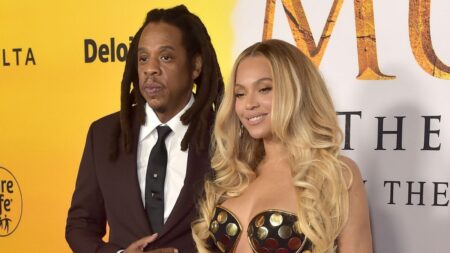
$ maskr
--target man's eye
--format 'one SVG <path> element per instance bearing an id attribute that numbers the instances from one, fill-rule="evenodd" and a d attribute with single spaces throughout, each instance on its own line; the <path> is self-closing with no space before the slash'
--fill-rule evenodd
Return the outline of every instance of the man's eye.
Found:
<path id="1" fill-rule="evenodd" d="M 169 61 L 173 59 L 172 57 L 168 55 L 163 55 L 165 56 L 161 56 L 160 59 L 163 61 Z"/>
<path id="2" fill-rule="evenodd" d="M 148 59 L 148 57 L 146 56 L 140 56 L 138 59 L 139 62 L 146 62 Z"/>

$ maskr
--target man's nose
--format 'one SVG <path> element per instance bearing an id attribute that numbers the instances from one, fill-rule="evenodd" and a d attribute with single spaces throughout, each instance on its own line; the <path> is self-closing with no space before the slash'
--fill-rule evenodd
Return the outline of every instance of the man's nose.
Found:
<path id="1" fill-rule="evenodd" d="M 158 75 L 161 73 L 160 62 L 156 59 L 149 59 L 145 67 L 144 73 L 147 75 Z"/>

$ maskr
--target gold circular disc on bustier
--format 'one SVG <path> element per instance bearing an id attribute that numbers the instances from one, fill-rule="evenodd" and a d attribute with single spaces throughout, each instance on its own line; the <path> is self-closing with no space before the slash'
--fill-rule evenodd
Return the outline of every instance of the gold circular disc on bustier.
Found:
<path id="1" fill-rule="evenodd" d="M 263 226 L 264 227 L 259 227 L 257 231 L 257 236 L 260 240 L 264 240 L 266 239 L 268 234 L 268 230 L 267 228 Z"/>
<path id="2" fill-rule="evenodd" d="M 212 233 L 216 233 L 218 231 L 219 227 L 219 226 L 218 222 L 214 220 L 211 224 L 210 227 L 210 229 Z"/>
<path id="3" fill-rule="evenodd" d="M 264 225 L 265 221 L 264 215 L 260 215 L 257 219 L 256 217 L 255 224 L 255 226 L 259 228 L 260 227 Z"/>
<path id="4" fill-rule="evenodd" d="M 280 227 L 278 231 L 278 235 L 283 239 L 287 239 L 292 235 L 292 231 L 290 227 L 286 225 L 284 225 Z"/>
<path id="5" fill-rule="evenodd" d="M 283 222 L 283 216 L 280 214 L 278 213 L 274 213 L 270 216 L 270 220 L 269 220 L 272 226 L 276 227 L 282 224 Z"/>
<path id="6" fill-rule="evenodd" d="M 235 236 L 237 234 L 238 230 L 238 229 L 237 225 L 233 223 L 229 223 L 228 225 L 227 223 L 226 229 L 226 233 L 230 236 Z"/>
<path id="7" fill-rule="evenodd" d="M 311 251 L 310 250 L 306 250 L 301 253 L 311 253 Z"/>
<path id="8" fill-rule="evenodd" d="M 217 219 L 220 224 L 224 224 L 227 220 L 227 216 L 228 216 L 226 212 L 224 211 L 222 211 L 218 214 Z"/>

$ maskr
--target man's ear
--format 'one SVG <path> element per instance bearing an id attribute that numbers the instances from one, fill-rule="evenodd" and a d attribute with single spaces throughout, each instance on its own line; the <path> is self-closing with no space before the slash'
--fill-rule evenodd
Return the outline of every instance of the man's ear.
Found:
<path id="1" fill-rule="evenodd" d="M 200 75 L 202 68 L 202 59 L 201 55 L 198 54 L 194 56 L 193 63 L 192 79 L 194 80 Z"/>

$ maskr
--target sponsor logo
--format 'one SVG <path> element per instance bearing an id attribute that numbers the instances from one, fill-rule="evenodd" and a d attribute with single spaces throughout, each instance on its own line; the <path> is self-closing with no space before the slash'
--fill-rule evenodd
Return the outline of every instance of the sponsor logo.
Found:
<path id="1" fill-rule="evenodd" d="M 0 237 L 4 237 L 9 235 L 13 233 L 17 228 L 20 222 L 22 213 L 22 208 L 23 206 L 21 190 L 17 181 L 13 174 L 8 170 L 6 168 L 0 167 Z"/>
<path id="2" fill-rule="evenodd" d="M 99 43 L 92 39 L 84 39 L 84 59 L 85 63 L 90 63 L 94 62 L 98 60 L 103 63 L 119 61 L 120 62 L 125 62 L 128 51 L 129 45 L 122 43 L 117 43 L 115 38 L 110 38 L 109 43 Z M 134 37 L 129 37 L 130 44 L 133 38 Z"/>
<path id="3" fill-rule="evenodd" d="M 32 48 L 14 48 L 10 49 L 1 49 L 2 66 L 7 67 L 13 66 L 30 65 L 36 65 L 36 61 L 33 52 Z"/>

